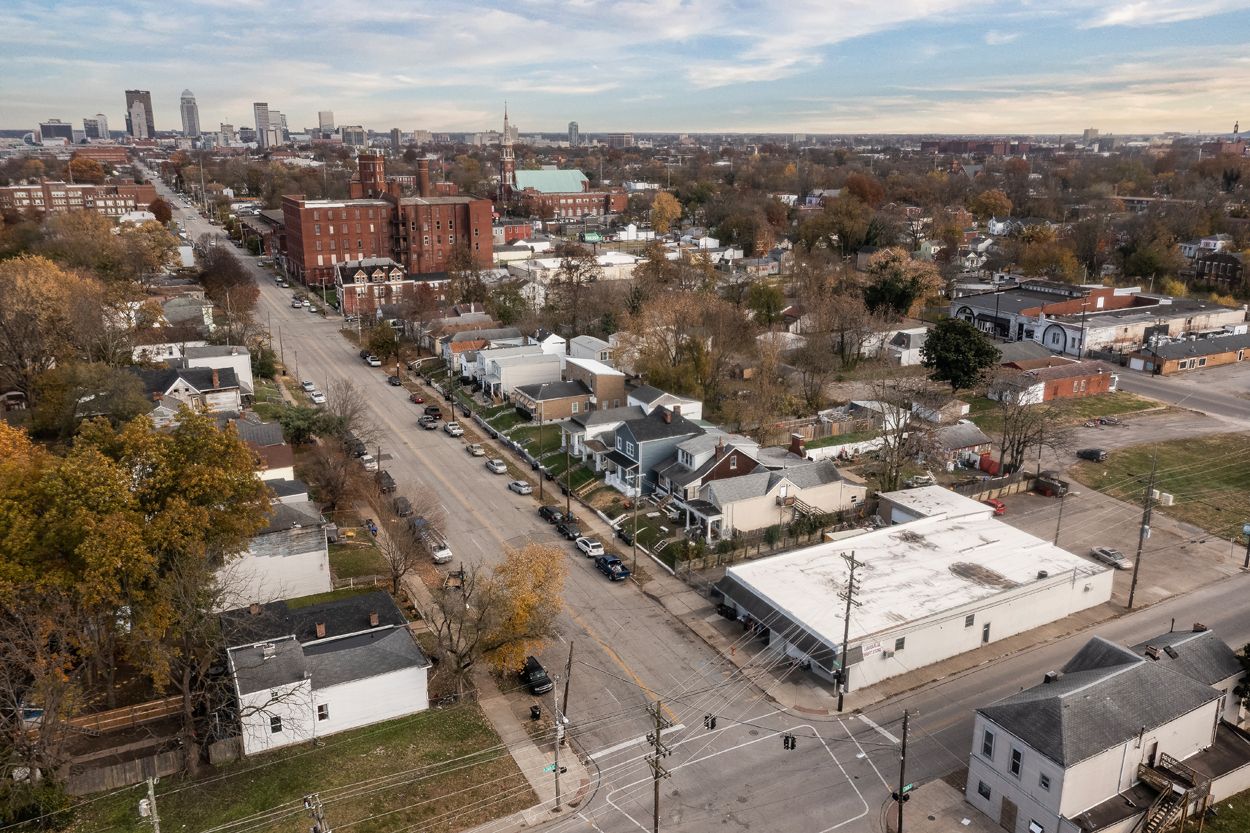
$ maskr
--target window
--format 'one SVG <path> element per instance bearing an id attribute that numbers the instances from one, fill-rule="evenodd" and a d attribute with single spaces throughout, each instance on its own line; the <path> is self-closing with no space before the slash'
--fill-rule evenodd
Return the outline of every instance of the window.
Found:
<path id="1" fill-rule="evenodd" d="M 360 219 L 361 217 L 361 212 L 358 208 L 355 211 L 355 219 Z"/>
<path id="2" fill-rule="evenodd" d="M 1237 361 L 1242 361 L 1244 357 L 1245 350 L 1243 349 L 1244 350 L 1239 350 L 1237 354 Z"/>
<path id="3" fill-rule="evenodd" d="M 321 228 L 320 224 L 316 224 L 318 225 L 315 225 L 315 234 L 320 236 L 321 232 Z"/>
<path id="4" fill-rule="evenodd" d="M 475 238 L 479 236 L 479 229 L 475 228 L 474 231 L 474 236 Z"/>
<path id="5" fill-rule="evenodd" d="M 1022 770 L 1022 760 L 1023 754 L 1021 750 L 1013 746 L 1011 749 L 1009 767 L 1011 774 L 1018 778 L 1020 777 Z"/>
<path id="6" fill-rule="evenodd" d="M 574 401 L 571 405 L 571 414 L 579 414 L 579 403 Z"/>
<path id="7" fill-rule="evenodd" d="M 319 220 L 320 218 L 320 212 L 318 211 L 314 211 L 314 220 Z"/>
<path id="8" fill-rule="evenodd" d="M 1046 791 L 1050 791 L 1050 780 L 1049 776 L 1043 773 L 1039 775 L 1039 787 Z"/>
<path id="9" fill-rule="evenodd" d="M 318 720 L 320 721 L 329 719 L 329 709 L 328 704 L 319 704 L 317 708 Z"/>
<path id="10" fill-rule="evenodd" d="M 1086 381 L 1081 379 L 1080 384 L 1080 390 L 1083 392 L 1086 388 Z"/>
<path id="11" fill-rule="evenodd" d="M 973 627 L 975 623 L 975 614 L 970 614 L 965 617 L 965 628 Z"/>
<path id="12" fill-rule="evenodd" d="M 1197 360 L 1198 366 L 1199 367 L 1203 367 L 1207 364 L 1207 359 L 1205 358 L 1200 358 Z"/>
<path id="13" fill-rule="evenodd" d="M 616 440 L 616 446 L 617 450 L 623 450 L 623 441 L 619 436 Z"/>
<path id="14" fill-rule="evenodd" d="M 990 760 L 994 758 L 995 743 L 996 737 L 994 732 L 988 728 L 984 730 L 982 742 L 981 752 L 983 756 Z"/>
<path id="15" fill-rule="evenodd" d="M 335 248 L 335 243 L 334 239 L 329 241 L 329 246 L 330 250 L 334 250 Z"/>
<path id="16" fill-rule="evenodd" d="M 1030 819 L 1029 828 L 1028 827 L 1029 833 L 1045 833 L 1044 827 L 1035 821 Z"/>
<path id="17" fill-rule="evenodd" d="M 1073 393 L 1078 391 L 1078 382 L 1074 379 L 1072 386 Z"/>
<path id="18" fill-rule="evenodd" d="M 430 243 L 430 239 L 428 235 L 423 236 L 423 245 L 428 246 Z"/>
<path id="19" fill-rule="evenodd" d="M 322 251 L 322 241 L 318 240 L 317 242 L 316 240 L 316 250 L 318 251 Z"/>
<path id="20" fill-rule="evenodd" d="M 282 730 L 282 720 L 280 716 L 272 716 L 270 719 L 270 723 L 271 733 L 280 733 Z"/>
<path id="21" fill-rule="evenodd" d="M 626 442 L 626 453 L 632 457 L 635 453 L 635 444 L 631 442 Z"/>
<path id="22" fill-rule="evenodd" d="M 990 800 L 992 795 L 990 787 L 982 781 L 979 780 L 977 790 L 978 794 L 987 801 Z"/>
<path id="23" fill-rule="evenodd" d="M 736 454 L 730 456 L 730 469 L 733 470 L 737 468 L 738 458 Z"/>
<path id="24" fill-rule="evenodd" d="M 357 234 L 361 233 L 361 224 L 357 223 L 355 227 L 356 232 Z M 357 211 L 357 217 L 359 217 L 359 211 Z"/>
<path id="25" fill-rule="evenodd" d="M 370 219 L 374 219 L 374 210 L 369 208 L 368 213 L 368 218 Z"/>
<path id="26" fill-rule="evenodd" d="M 436 221 L 435 226 L 436 230 L 441 230 L 442 226 L 441 221 Z"/>
<path id="27" fill-rule="evenodd" d="M 454 221 L 449 219 L 448 224 L 448 230 L 453 230 L 454 228 Z"/>

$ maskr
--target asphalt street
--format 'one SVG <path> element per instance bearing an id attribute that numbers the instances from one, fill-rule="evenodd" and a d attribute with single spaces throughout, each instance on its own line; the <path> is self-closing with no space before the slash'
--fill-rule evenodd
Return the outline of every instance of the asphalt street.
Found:
<path id="1" fill-rule="evenodd" d="M 1118 387 L 1143 397 L 1194 410 L 1216 417 L 1241 422 L 1243 428 L 1250 425 L 1250 399 L 1242 398 L 1222 390 L 1211 382 L 1209 374 L 1199 377 L 1197 373 L 1163 377 L 1150 375 L 1125 369 L 1120 373 Z M 1206 374 L 1231 373 L 1231 368 L 1214 368 Z M 1243 395 L 1250 388 L 1242 388 Z"/>
<path id="2" fill-rule="evenodd" d="M 590 760 L 590 794 L 569 817 L 546 827 L 620 832 L 651 828 L 652 782 L 644 736 L 655 727 L 648 709 L 656 696 L 663 700 L 664 741 L 672 753 L 662 761 L 670 776 L 661 782 L 661 822 L 665 830 L 704 831 L 738 828 L 775 831 L 876 830 L 879 812 L 897 778 L 899 726 L 904 708 L 916 710 L 909 748 L 909 781 L 921 782 L 961 766 L 968 758 L 973 709 L 1039 681 L 1046 671 L 1058 669 L 1091 632 L 1048 643 L 943 680 L 870 708 L 865 715 L 817 716 L 781 712 L 724 657 L 705 644 L 631 583 L 610 584 L 571 545 L 563 544 L 570 559 L 561 639 L 541 657 L 550 671 L 561 673 L 570 641 L 577 643 L 568 708 L 572 731 Z M 272 276 L 243 253 L 261 288 L 260 315 L 268 318 L 291 368 L 298 350 L 299 375 L 322 385 L 344 377 L 359 388 L 382 429 L 381 453 L 400 490 L 426 487 L 441 497 L 448 518 L 444 529 L 458 561 L 493 563 L 503 544 L 552 539 L 551 528 L 537 516 L 537 500 L 508 492 L 505 477 L 490 474 L 479 459 L 465 454 L 463 441 L 416 428 L 417 407 L 406 401 L 406 390 L 385 385 L 385 372 L 363 366 L 354 347 L 339 334 L 339 322 L 290 307 L 291 291 L 276 287 Z M 1173 616 L 1181 627 L 1203 620 L 1235 647 L 1250 642 L 1249 586 L 1245 575 L 1237 576 L 1093 629 L 1116 642 L 1131 643 L 1168 627 Z M 198 217 L 188 223 L 192 238 L 219 231 Z M 782 734 L 794 735 L 796 749 L 783 749 Z M 716 729 L 705 727 L 704 716 L 716 716 Z M 188 213 L 178 201 L 175 217 Z M 162 195 L 178 200 L 159 184 Z"/>

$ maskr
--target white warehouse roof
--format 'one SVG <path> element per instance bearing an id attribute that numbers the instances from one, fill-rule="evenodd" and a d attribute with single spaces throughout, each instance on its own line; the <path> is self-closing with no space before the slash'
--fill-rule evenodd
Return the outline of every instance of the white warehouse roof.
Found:
<path id="1" fill-rule="evenodd" d="M 928 486 L 879 494 L 880 499 L 890 502 L 914 516 L 927 518 L 942 515 L 953 517 L 978 514 L 989 517 L 993 511 L 991 507 L 940 486 Z"/>

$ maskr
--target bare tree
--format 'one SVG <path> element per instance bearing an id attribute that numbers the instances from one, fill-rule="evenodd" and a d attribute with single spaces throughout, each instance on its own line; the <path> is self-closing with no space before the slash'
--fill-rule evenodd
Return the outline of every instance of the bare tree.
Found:
<path id="1" fill-rule="evenodd" d="M 378 537 L 378 546 L 392 582 L 392 592 L 398 594 L 406 577 L 415 571 L 423 559 L 431 558 L 429 542 L 417 534 L 406 519 L 398 517 L 393 508 L 393 500 L 379 490 L 374 490 L 370 502 L 382 523 L 382 530 Z M 409 503 L 413 515 L 424 520 L 423 528 L 431 530 L 442 529 L 445 512 L 441 502 L 432 490 L 422 487 L 417 487 L 406 492 L 403 496 Z"/>
<path id="2" fill-rule="evenodd" d="M 1039 401 L 1030 395 L 1031 379 L 1021 377 L 1020 372 L 1003 369 L 991 383 L 990 390 L 997 403 L 993 413 L 1000 419 L 1002 436 L 999 464 L 1005 469 L 1018 470 L 1025 464 L 1026 456 L 1034 450 L 1040 459 L 1041 450 L 1048 447 L 1057 450 L 1067 449 L 1072 443 L 1072 433 L 1069 422 L 1070 412 L 1064 400 Z"/>
<path id="3" fill-rule="evenodd" d="M 368 486 L 362 465 L 339 443 L 332 440 L 316 444 L 313 448 L 309 461 L 302 466 L 300 474 L 314 490 L 317 500 L 321 505 L 336 508 L 339 503 L 359 495 Z"/>
<path id="4" fill-rule="evenodd" d="M 576 244 L 560 244 L 555 253 L 561 260 L 551 289 L 556 300 L 555 305 L 563 311 L 575 335 L 580 331 L 579 325 L 581 302 L 588 288 L 602 277 L 602 269 L 595 255 L 591 250 Z"/>
<path id="5" fill-rule="evenodd" d="M 871 393 L 873 400 L 880 403 L 883 443 L 877 454 L 879 468 L 876 474 L 878 492 L 896 491 L 899 487 L 903 469 L 907 463 L 928 450 L 925 434 L 919 419 L 912 411 L 911 404 L 924 385 L 921 380 L 895 377 L 888 365 L 880 362 L 871 377 Z"/>
<path id="6" fill-rule="evenodd" d="M 351 382 L 343 377 L 329 383 L 325 392 L 326 398 L 324 413 L 334 420 L 335 434 L 340 440 L 346 439 L 348 432 L 367 445 L 375 444 L 381 435 L 380 428 L 369 407 L 367 400 Z"/>

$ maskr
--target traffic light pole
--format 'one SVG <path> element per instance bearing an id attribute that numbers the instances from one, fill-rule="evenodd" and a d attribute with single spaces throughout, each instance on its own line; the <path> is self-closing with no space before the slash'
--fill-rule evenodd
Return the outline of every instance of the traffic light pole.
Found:
<path id="1" fill-rule="evenodd" d="M 906 787 L 906 756 L 909 718 L 909 712 L 905 710 L 903 720 L 900 759 L 900 770 L 897 797 L 897 833 L 903 833 L 903 806 L 907 798 Z"/>

